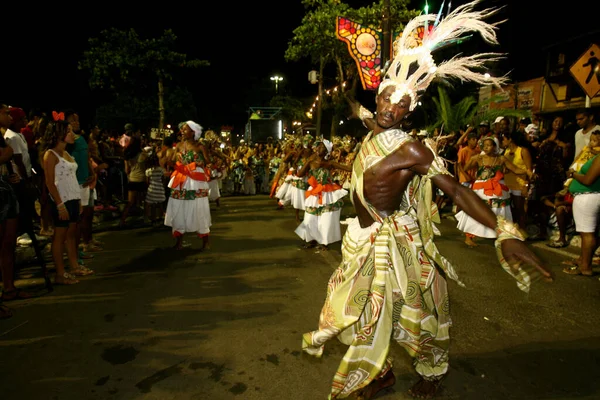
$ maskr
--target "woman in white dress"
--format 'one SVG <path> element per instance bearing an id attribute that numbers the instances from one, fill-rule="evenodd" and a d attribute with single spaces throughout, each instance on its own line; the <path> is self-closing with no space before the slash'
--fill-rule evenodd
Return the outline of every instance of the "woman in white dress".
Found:
<path id="1" fill-rule="evenodd" d="M 504 174 L 507 168 L 517 174 L 524 172 L 499 153 L 500 149 L 498 138 L 491 136 L 485 136 L 480 142 L 481 153 L 470 158 L 464 168 L 465 171 L 475 168 L 477 169 L 476 177 L 471 188 L 491 209 L 497 216 L 502 216 L 508 221 L 512 222 L 513 218 L 510 205 L 511 203 L 510 190 L 504 182 Z M 478 246 L 473 237 L 496 238 L 498 234 L 495 230 L 481 224 L 461 210 L 455 215 L 458 229 L 472 235 L 466 235 L 465 243 L 470 247 Z"/>
<path id="2" fill-rule="evenodd" d="M 203 145 L 198 142 L 202 133 L 202 126 L 192 121 L 187 121 L 181 128 L 183 140 L 177 144 L 174 159 L 175 166 L 168 185 L 170 192 L 165 218 L 165 225 L 172 227 L 172 233 L 176 240 L 175 249 L 181 249 L 183 245 L 183 235 L 188 232 L 196 233 L 202 240 L 202 249 L 208 248 L 211 219 L 209 201 L 209 182 L 210 178 L 205 171 L 205 162 L 209 159 L 207 151 Z"/>

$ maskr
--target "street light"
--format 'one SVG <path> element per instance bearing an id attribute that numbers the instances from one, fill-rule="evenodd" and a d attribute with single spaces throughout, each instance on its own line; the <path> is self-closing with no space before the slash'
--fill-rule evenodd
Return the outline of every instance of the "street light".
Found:
<path id="1" fill-rule="evenodd" d="M 278 93 L 278 86 L 279 82 L 283 80 L 283 77 L 277 76 L 273 76 L 269 78 L 276 83 L 275 84 L 276 93 Z"/>

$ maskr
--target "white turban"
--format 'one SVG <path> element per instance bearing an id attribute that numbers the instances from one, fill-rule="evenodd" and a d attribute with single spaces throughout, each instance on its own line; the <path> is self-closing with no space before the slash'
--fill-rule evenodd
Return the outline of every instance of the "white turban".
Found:
<path id="1" fill-rule="evenodd" d="M 202 134 L 203 128 L 203 127 L 193 121 L 190 120 L 186 122 L 186 123 L 194 133 L 194 140 L 199 140 Z"/>
<path id="2" fill-rule="evenodd" d="M 330 154 L 332 150 L 333 146 L 333 144 L 332 142 L 327 140 L 328 139 L 323 139 L 323 143 L 325 146 L 327 150 L 328 154 Z"/>

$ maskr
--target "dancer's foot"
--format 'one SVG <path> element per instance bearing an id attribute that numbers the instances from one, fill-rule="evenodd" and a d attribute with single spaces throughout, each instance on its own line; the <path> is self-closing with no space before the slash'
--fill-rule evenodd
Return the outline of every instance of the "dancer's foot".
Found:
<path id="1" fill-rule="evenodd" d="M 173 247 L 174 250 L 179 250 L 183 249 L 183 243 L 182 236 L 178 236 L 180 237 L 177 237 L 175 245 Z"/>
<path id="2" fill-rule="evenodd" d="M 465 243 L 468 247 L 473 248 L 478 246 L 478 245 L 472 238 L 468 237 L 465 239 Z"/>
<path id="3" fill-rule="evenodd" d="M 408 394 L 416 398 L 423 399 L 430 399 L 434 397 L 440 388 L 443 377 L 431 380 L 427 380 L 421 377 L 408 391 Z"/>
<path id="4" fill-rule="evenodd" d="M 395 377 L 391 369 L 382 378 L 373 380 L 369 385 L 364 388 L 357 391 L 352 398 L 356 400 L 367 400 L 372 398 L 380 391 L 395 384 Z"/>
<path id="5" fill-rule="evenodd" d="M 329 250 L 328 246 L 326 245 L 320 244 L 316 246 L 316 249 L 321 251 L 325 251 Z"/>
<path id="6" fill-rule="evenodd" d="M 310 249 L 315 247 L 316 246 L 316 242 L 312 241 L 304 244 L 301 248 L 304 249 Z"/>

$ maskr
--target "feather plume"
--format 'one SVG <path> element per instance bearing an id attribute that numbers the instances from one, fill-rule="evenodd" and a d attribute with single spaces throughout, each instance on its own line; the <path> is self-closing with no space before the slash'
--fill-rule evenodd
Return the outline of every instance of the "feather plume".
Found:
<path id="1" fill-rule="evenodd" d="M 489 8 L 478 11 L 473 8 L 482 1 L 476 0 L 460 6 L 441 19 L 439 14 L 429 14 L 418 16 L 407 23 L 403 33 L 394 44 L 394 58 L 385 72 L 385 78 L 379 86 L 379 94 L 390 85 L 395 86 L 395 90 L 391 97 L 391 102 L 398 103 L 403 96 L 407 95 L 411 97 L 410 111 L 416 107 L 418 97 L 429 85 L 436 78 L 475 82 L 482 85 L 493 85 L 499 87 L 508 81 L 507 76 L 495 77 L 479 72 L 488 62 L 494 62 L 503 58 L 505 54 L 497 53 L 485 53 L 469 56 L 456 56 L 451 59 L 436 65 L 431 53 L 457 41 L 463 38 L 468 33 L 479 33 L 486 43 L 497 45 L 496 27 L 499 23 L 490 24 L 482 20 L 498 12 L 502 8 Z M 421 38 L 416 33 L 420 27 L 424 28 Z"/>

